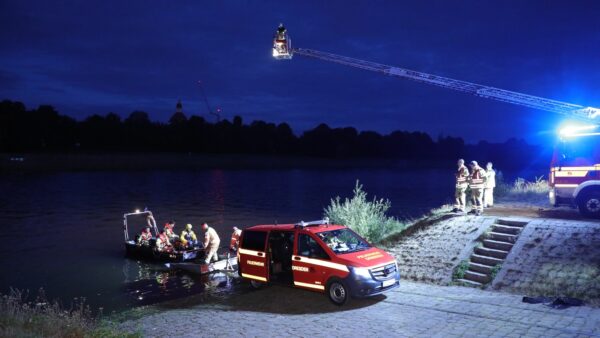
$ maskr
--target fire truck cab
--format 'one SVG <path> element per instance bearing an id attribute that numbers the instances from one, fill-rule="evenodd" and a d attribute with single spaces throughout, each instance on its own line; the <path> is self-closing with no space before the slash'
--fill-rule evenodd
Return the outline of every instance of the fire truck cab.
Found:
<path id="1" fill-rule="evenodd" d="M 243 229 L 240 241 L 240 247 L 237 254 L 240 277 L 249 280 L 255 288 L 270 282 L 288 285 L 314 291 L 326 293 L 331 301 L 337 305 L 347 304 L 351 297 L 358 298 L 376 295 L 399 286 L 400 276 L 396 260 L 392 256 L 380 249 L 374 247 L 346 226 L 329 224 L 328 220 L 304 223 L 277 225 L 258 225 Z"/>
<path id="2" fill-rule="evenodd" d="M 564 205 L 577 206 L 582 215 L 600 218 L 600 125 L 591 125 L 576 127 L 567 127 L 560 130 L 560 140 L 555 149 L 551 165 L 550 180 L 550 191 L 549 196 L 551 204 L 555 206 Z"/>

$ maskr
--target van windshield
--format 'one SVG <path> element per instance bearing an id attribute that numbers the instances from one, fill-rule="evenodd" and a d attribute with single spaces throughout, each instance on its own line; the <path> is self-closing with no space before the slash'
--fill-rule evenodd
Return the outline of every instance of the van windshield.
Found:
<path id="1" fill-rule="evenodd" d="M 359 251 L 365 250 L 372 247 L 366 241 L 361 238 L 351 230 L 347 228 L 343 229 L 328 231 L 320 232 L 317 234 L 322 241 L 331 249 L 337 254 L 342 254 Z"/>

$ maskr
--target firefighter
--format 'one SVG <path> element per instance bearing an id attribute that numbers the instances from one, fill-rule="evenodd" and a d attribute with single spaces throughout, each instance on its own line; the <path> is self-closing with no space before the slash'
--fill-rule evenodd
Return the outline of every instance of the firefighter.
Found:
<path id="1" fill-rule="evenodd" d="M 192 224 L 187 224 L 185 229 L 183 230 L 181 234 L 180 239 L 184 247 L 196 247 L 198 244 L 197 236 L 196 235 L 192 229 Z"/>
<path id="2" fill-rule="evenodd" d="M 209 264 L 212 260 L 217 261 L 218 259 L 217 251 L 219 247 L 220 243 L 220 239 L 216 231 L 206 223 L 202 224 L 202 229 L 205 233 L 204 240 L 204 247 L 206 256 L 205 257 L 205 264 Z"/>
<path id="3" fill-rule="evenodd" d="M 286 38 L 286 29 L 283 24 L 284 23 L 280 23 L 277 29 L 277 39 L 280 40 L 285 40 Z"/>
<path id="4" fill-rule="evenodd" d="M 478 216 L 483 212 L 483 192 L 485 184 L 486 172 L 483 168 L 480 167 L 476 161 L 471 161 L 470 165 L 472 172 L 469 181 L 469 188 L 471 189 L 472 209 L 469 213 L 474 214 Z"/>
<path id="5" fill-rule="evenodd" d="M 464 164 L 464 159 L 459 159 L 457 165 L 459 166 L 455 175 L 456 179 L 455 194 L 455 203 L 454 207 L 453 212 L 465 212 L 466 202 L 466 191 L 468 186 L 468 182 L 469 172 L 467 168 Z"/>
<path id="6" fill-rule="evenodd" d="M 233 252 L 237 252 L 239 245 L 239 241 L 242 230 L 235 226 L 233 228 L 233 232 L 231 236 L 230 245 L 230 251 Z"/>
<path id="7" fill-rule="evenodd" d="M 169 239 L 164 230 L 161 232 L 157 238 L 156 243 L 156 247 L 157 251 L 162 252 L 171 252 L 173 249 L 172 244 L 171 244 Z"/>
<path id="8" fill-rule="evenodd" d="M 493 195 L 496 184 L 495 176 L 496 176 L 495 170 L 493 168 L 493 164 L 489 161 L 486 166 L 486 177 L 484 191 L 484 197 L 483 204 L 485 208 L 492 207 L 494 203 Z"/>
<path id="9" fill-rule="evenodd" d="M 150 241 L 152 238 L 152 236 L 150 226 L 146 226 L 137 239 L 137 245 L 140 246 L 148 246 L 150 245 Z"/>
<path id="10" fill-rule="evenodd" d="M 178 237 L 174 231 L 175 223 L 175 222 L 171 220 L 172 221 L 167 222 L 164 227 L 164 231 L 169 240 L 176 240 Z"/>

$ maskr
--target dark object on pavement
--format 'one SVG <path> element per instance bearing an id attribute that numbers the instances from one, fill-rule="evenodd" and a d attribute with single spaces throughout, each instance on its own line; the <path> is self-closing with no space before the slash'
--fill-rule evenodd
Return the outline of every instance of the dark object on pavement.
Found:
<path id="1" fill-rule="evenodd" d="M 554 298 L 548 297 L 531 297 L 525 296 L 522 298 L 522 302 L 532 304 L 538 304 L 542 303 L 547 306 L 557 309 L 565 309 L 572 306 L 580 306 L 585 305 L 583 301 L 575 298 L 565 297 L 558 297 Z"/>

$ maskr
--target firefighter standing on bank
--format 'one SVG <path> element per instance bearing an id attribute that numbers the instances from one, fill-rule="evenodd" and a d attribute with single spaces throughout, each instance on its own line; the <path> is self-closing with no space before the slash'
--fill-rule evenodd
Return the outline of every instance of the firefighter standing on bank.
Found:
<path id="1" fill-rule="evenodd" d="M 483 211 L 483 196 L 485 184 L 486 172 L 483 168 L 480 167 L 476 161 L 471 161 L 470 165 L 472 172 L 470 177 L 469 186 L 471 190 L 472 206 L 473 209 L 468 213 L 472 214 L 480 215 Z"/>
<path id="2" fill-rule="evenodd" d="M 457 165 L 458 165 L 458 169 L 455 175 L 456 179 L 455 202 L 453 212 L 465 212 L 466 202 L 466 192 L 468 185 L 469 172 L 467 168 L 464 164 L 464 160 L 459 158 Z"/>
<path id="3" fill-rule="evenodd" d="M 484 207 L 492 207 L 494 203 L 493 192 L 494 194 L 494 189 L 496 185 L 495 175 L 496 175 L 492 162 L 488 162 L 486 166 L 486 176 L 484 192 Z"/>
<path id="4" fill-rule="evenodd" d="M 217 251 L 219 247 L 220 243 L 220 239 L 216 231 L 211 227 L 209 227 L 207 223 L 202 224 L 202 229 L 205 233 L 204 242 L 205 255 L 206 253 L 205 260 L 205 264 L 209 264 L 213 261 L 217 261 L 218 259 Z"/>

